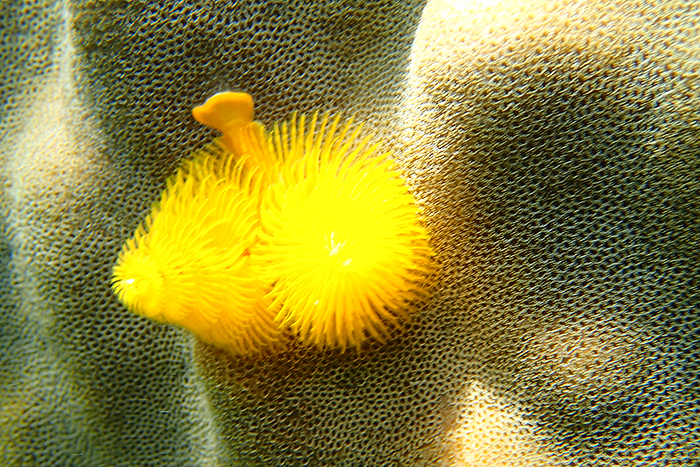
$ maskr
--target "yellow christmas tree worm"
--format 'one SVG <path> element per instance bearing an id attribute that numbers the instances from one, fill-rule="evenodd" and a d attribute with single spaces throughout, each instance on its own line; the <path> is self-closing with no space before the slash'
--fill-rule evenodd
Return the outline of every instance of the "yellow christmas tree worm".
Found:
<path id="1" fill-rule="evenodd" d="M 379 151 L 379 143 L 370 144 L 368 137 L 359 139 L 361 127 L 335 119 L 295 117 L 267 132 L 253 117 L 252 97 L 239 93 L 221 93 L 192 111 L 196 120 L 220 130 L 224 135 L 182 165 L 143 225 L 125 246 L 114 269 L 113 288 L 120 299 L 130 310 L 159 321 L 182 325 L 205 341 L 240 355 L 275 347 L 287 328 L 305 344 L 329 348 L 359 347 L 369 337 L 382 341 L 407 318 L 412 307 L 426 296 L 433 268 L 430 249 L 418 208 L 390 154 Z"/>

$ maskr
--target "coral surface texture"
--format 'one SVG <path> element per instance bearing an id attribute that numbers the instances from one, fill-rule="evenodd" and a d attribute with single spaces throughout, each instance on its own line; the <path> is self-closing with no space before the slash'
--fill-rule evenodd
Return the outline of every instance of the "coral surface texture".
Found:
<path id="1" fill-rule="evenodd" d="M 48 467 L 415 467 L 700 466 L 700 0 L 247 0 L 233 1 L 5 0 L 0 7 L 0 465 Z M 221 91 L 249 93 L 255 101 L 255 119 L 266 127 L 314 113 L 352 117 L 392 158 L 419 210 L 436 267 L 429 295 L 381 339 L 348 340 L 325 336 L 323 326 L 314 327 L 313 341 L 340 345 L 304 345 L 294 338 L 276 351 L 237 354 L 201 341 L 187 329 L 131 313 L 111 291 L 112 271 L 124 243 L 134 235 L 182 163 L 221 134 L 194 121 L 191 110 Z M 287 321 L 302 311 L 287 302 Z M 390 285 L 391 275 L 368 279 Z"/>

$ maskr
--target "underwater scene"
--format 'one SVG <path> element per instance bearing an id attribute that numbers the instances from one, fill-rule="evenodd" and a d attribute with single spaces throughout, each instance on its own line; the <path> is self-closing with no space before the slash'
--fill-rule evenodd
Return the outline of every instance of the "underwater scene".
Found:
<path id="1" fill-rule="evenodd" d="M 0 10 L 0 467 L 605 467 L 700 466 L 700 1 L 502 0 L 82 1 L 4 1 Z"/>

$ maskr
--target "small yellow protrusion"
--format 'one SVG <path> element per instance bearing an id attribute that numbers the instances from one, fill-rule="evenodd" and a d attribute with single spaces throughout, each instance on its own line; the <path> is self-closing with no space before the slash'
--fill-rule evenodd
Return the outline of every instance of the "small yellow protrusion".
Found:
<path id="1" fill-rule="evenodd" d="M 220 131 L 223 135 L 224 142 L 233 153 L 240 157 L 242 150 L 239 144 L 235 144 L 240 140 L 239 135 L 241 129 L 253 122 L 254 106 L 252 97 L 246 93 L 223 92 L 216 94 L 210 98 L 201 106 L 195 107 L 192 111 L 193 118 L 200 123 Z"/>

